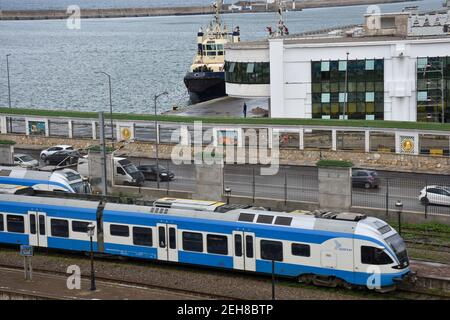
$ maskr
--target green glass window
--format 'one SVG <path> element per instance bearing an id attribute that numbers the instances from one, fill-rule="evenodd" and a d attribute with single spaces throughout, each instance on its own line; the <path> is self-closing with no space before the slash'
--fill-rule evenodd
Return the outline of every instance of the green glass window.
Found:
<path id="1" fill-rule="evenodd" d="M 365 65 L 365 70 L 374 70 L 375 68 L 375 61 L 373 60 L 366 60 Z"/>
<path id="2" fill-rule="evenodd" d="M 330 94 L 328 93 L 322 93 L 321 100 L 322 103 L 329 103 L 330 101 Z"/>
<path id="3" fill-rule="evenodd" d="M 347 119 L 383 119 L 384 115 L 384 61 L 381 59 L 368 59 L 366 60 L 356 60 L 312 61 L 312 86 L 313 118 L 326 118 L 339 119 L 343 117 L 344 106 L 346 101 L 348 102 L 345 111 Z"/>
<path id="4" fill-rule="evenodd" d="M 270 63 L 264 63 L 266 62 L 258 63 L 256 62 L 254 63 L 226 62 L 225 65 L 225 78 L 226 82 L 230 83 L 245 84 L 270 84 Z"/>
<path id="5" fill-rule="evenodd" d="M 322 61 L 321 64 L 321 70 L 322 72 L 326 72 L 330 71 L 330 62 L 328 61 Z"/>
<path id="6" fill-rule="evenodd" d="M 428 92 L 426 91 L 420 91 L 422 92 L 418 92 L 418 101 L 427 101 L 428 99 Z"/>

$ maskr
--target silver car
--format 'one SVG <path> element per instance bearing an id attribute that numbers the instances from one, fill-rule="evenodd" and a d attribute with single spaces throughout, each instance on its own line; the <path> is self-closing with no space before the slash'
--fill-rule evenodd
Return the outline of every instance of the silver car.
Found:
<path id="1" fill-rule="evenodd" d="M 25 168 L 34 168 L 39 166 L 39 162 L 31 156 L 26 154 L 15 154 L 14 157 L 14 164 Z"/>

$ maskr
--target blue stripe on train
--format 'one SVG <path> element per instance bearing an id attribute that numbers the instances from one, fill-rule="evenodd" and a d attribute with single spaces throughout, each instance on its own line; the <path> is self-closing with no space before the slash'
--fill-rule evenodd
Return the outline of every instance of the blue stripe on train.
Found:
<path id="1" fill-rule="evenodd" d="M 335 276 L 353 284 L 360 285 L 367 285 L 367 279 L 373 275 L 372 273 L 338 270 L 329 268 L 315 267 L 302 265 L 298 265 L 280 262 L 275 262 L 275 274 L 294 277 L 304 274 L 311 274 L 327 276 Z M 400 272 L 389 274 L 380 274 L 380 286 L 389 286 L 394 284 L 393 278 L 400 278 L 409 272 L 409 269 L 405 269 Z M 263 260 L 256 260 L 256 271 L 263 273 L 272 273 L 272 265 L 271 261 Z"/>
<path id="2" fill-rule="evenodd" d="M 23 234 L 7 232 L 1 232 L 0 230 L 0 242 L 2 243 L 17 244 L 21 244 L 28 245 L 29 243 L 29 238 L 28 234 Z"/>
<path id="3" fill-rule="evenodd" d="M 1 208 L 2 212 L 10 213 L 23 214 L 28 214 L 28 211 L 37 211 L 46 213 L 50 217 L 54 217 L 67 218 L 88 220 L 95 221 L 96 219 L 96 209 L 84 208 L 77 208 L 57 206 L 41 204 L 32 204 L 24 202 L 17 202 L 1 201 Z"/>
<path id="4" fill-rule="evenodd" d="M 82 240 L 76 240 L 64 238 L 54 237 L 48 237 L 47 239 L 48 243 L 48 247 L 51 248 L 68 250 L 85 251 L 90 251 L 90 241 Z M 93 249 L 94 251 L 98 251 L 97 241 L 96 243 L 94 240 L 93 245 Z"/>
<path id="5" fill-rule="evenodd" d="M 193 264 L 198 264 L 215 267 L 233 269 L 233 257 L 231 256 L 198 253 L 194 252 L 178 251 L 178 261 L 182 263 Z"/>
<path id="6" fill-rule="evenodd" d="M 139 258 L 150 259 L 157 259 L 157 249 L 154 247 L 149 247 L 129 245 L 118 244 L 108 243 L 104 243 L 105 253 L 108 253 L 116 255 L 120 255 Z"/>

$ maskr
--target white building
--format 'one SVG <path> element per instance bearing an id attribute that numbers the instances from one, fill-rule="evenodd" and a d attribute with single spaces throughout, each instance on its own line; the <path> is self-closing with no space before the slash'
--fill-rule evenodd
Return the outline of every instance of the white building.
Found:
<path id="1" fill-rule="evenodd" d="M 450 122 L 450 107 L 448 100 L 450 85 L 450 38 L 448 34 L 448 14 L 435 14 L 421 15 L 408 12 L 374 16 L 367 15 L 365 26 L 285 37 L 252 42 L 243 42 L 226 47 L 226 91 L 229 96 L 238 97 L 263 97 L 269 100 L 269 115 L 275 118 L 323 118 L 376 119 L 410 121 L 424 121 L 441 122 L 443 115 L 446 122 Z"/>

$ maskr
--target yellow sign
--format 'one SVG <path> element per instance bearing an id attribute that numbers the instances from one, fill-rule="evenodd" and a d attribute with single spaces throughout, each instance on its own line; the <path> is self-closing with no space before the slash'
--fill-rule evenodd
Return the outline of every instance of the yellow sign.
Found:
<path id="1" fill-rule="evenodd" d="M 121 130 L 122 138 L 125 140 L 129 140 L 131 137 L 131 132 L 129 128 L 124 128 Z"/>
<path id="2" fill-rule="evenodd" d="M 414 148 L 414 140 L 410 138 L 406 138 L 402 140 L 402 145 L 401 143 L 402 151 L 404 152 L 409 153 L 413 152 Z"/>

